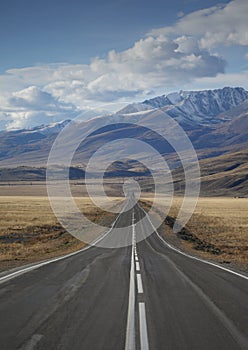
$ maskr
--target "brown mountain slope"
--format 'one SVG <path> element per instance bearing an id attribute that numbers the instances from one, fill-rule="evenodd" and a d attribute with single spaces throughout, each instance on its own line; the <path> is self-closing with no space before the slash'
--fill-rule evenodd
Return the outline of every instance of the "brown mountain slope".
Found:
<path id="1" fill-rule="evenodd" d="M 201 195 L 215 195 L 219 196 L 223 195 L 238 196 L 248 196 L 248 149 L 243 149 L 245 150 L 235 152 L 227 153 L 223 155 L 216 157 L 205 159 L 200 161 L 201 175 Z M 184 182 L 184 176 L 182 168 L 178 168 L 173 173 L 173 178 L 178 184 Z M 177 188 L 180 188 L 179 184 Z"/>
<path id="2" fill-rule="evenodd" d="M 73 146 L 75 139 L 78 139 L 80 145 L 73 159 L 73 165 L 77 165 L 83 162 L 86 163 L 93 153 L 103 145 L 117 139 L 128 138 L 132 138 L 144 141 L 157 149 L 160 153 L 168 155 L 173 153 L 173 149 L 156 135 L 150 131 L 128 123 L 143 121 L 152 130 L 154 127 L 159 128 L 159 132 L 163 134 L 165 130 L 168 132 L 168 127 L 163 115 L 151 112 L 150 114 L 127 115 L 121 116 L 111 116 L 95 119 L 82 123 L 76 125 L 69 130 L 68 135 L 65 137 L 61 151 L 62 156 Z M 239 114 L 232 113 L 232 120 L 226 120 L 220 123 L 209 125 L 197 125 L 186 130 L 197 152 L 200 159 L 219 155 L 228 152 L 232 152 L 248 148 L 248 111 L 246 110 Z M 48 156 L 57 134 L 47 135 L 43 135 L 39 132 L 28 131 L 0 132 L 0 167 L 15 167 L 23 165 L 36 167 L 46 166 Z M 124 147 L 120 141 L 119 145 L 115 144 L 115 152 L 119 159 L 126 157 Z M 99 126 L 99 130 L 90 135 L 81 145 L 80 141 L 84 139 L 84 135 L 98 128 Z M 134 160 L 137 154 L 136 149 L 132 149 Z M 122 124 L 115 124 L 116 117 Z"/>

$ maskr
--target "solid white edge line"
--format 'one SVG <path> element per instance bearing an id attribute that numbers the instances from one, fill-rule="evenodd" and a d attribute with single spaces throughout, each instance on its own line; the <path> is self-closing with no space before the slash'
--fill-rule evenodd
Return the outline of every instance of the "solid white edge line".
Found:
<path id="1" fill-rule="evenodd" d="M 28 272 L 49 264 L 55 262 L 62 260 L 80 253 L 94 247 L 94 245 L 102 240 L 109 234 L 116 223 L 120 216 L 125 210 L 127 206 L 127 204 L 126 204 L 122 211 L 121 211 L 112 224 L 110 229 L 106 232 L 101 235 L 91 242 L 91 244 L 75 252 L 49 260 L 41 262 L 36 264 L 19 270 L 4 276 L 0 277 L 0 284 L 1 284 L 12 279 Z"/>
<path id="2" fill-rule="evenodd" d="M 145 303 L 143 302 L 139 302 L 139 311 L 140 337 L 140 344 L 141 350 L 149 350 L 148 335 L 147 329 L 146 314 Z"/>
<path id="3" fill-rule="evenodd" d="M 134 221 L 134 211 L 132 214 L 132 243 L 131 262 L 130 275 L 129 294 L 128 311 L 127 320 L 126 333 L 125 346 L 125 350 L 135 350 L 135 279 L 134 258 L 134 246 L 135 228 L 133 223 Z"/>
<path id="4" fill-rule="evenodd" d="M 184 252 L 176 248 L 170 244 L 165 241 L 158 233 L 156 229 L 151 221 L 149 216 L 147 212 L 141 207 L 139 206 L 141 210 L 145 213 L 152 227 L 159 238 L 163 243 L 165 245 L 171 249 L 189 258 L 202 262 L 206 264 L 211 265 L 218 268 L 235 275 L 245 279 L 248 280 L 248 276 L 246 276 L 242 274 L 229 269 L 221 266 L 212 262 L 195 257 Z"/>
<path id="5" fill-rule="evenodd" d="M 143 294 L 143 287 L 141 275 L 142 274 L 138 273 L 136 274 L 137 280 L 137 284 L 138 294 Z"/>

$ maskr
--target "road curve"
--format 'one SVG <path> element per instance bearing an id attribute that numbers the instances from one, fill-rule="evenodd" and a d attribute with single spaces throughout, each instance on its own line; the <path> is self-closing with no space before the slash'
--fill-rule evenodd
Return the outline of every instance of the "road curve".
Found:
<path id="1" fill-rule="evenodd" d="M 0 285 L 0 348 L 6 350 L 60 349 L 107 350 L 123 349 L 127 350 L 200 349 L 223 349 L 227 350 L 248 349 L 248 279 L 182 254 L 172 249 L 163 242 L 156 231 L 146 239 L 140 241 L 142 236 L 146 237 L 151 222 L 147 217 L 141 223 L 140 219 L 146 214 L 137 204 L 133 210 L 122 213 L 115 223 L 116 227 L 128 226 L 126 230 L 127 241 L 132 241 L 132 246 L 120 248 L 105 248 L 93 247 L 63 259 L 45 265 L 5 280 Z"/>

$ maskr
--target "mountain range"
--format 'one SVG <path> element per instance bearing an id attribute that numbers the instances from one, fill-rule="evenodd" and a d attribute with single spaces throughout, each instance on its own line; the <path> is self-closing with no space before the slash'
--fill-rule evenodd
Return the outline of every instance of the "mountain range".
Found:
<path id="1" fill-rule="evenodd" d="M 75 122 L 78 134 L 83 133 L 87 130 L 95 130 L 102 119 L 106 125 L 97 132 L 92 133 L 78 148 L 73 160 L 73 166 L 82 168 L 91 156 L 101 145 L 119 138 L 132 137 L 146 142 L 155 147 L 165 158 L 172 168 L 176 168 L 178 164 L 174 150 L 154 133 L 150 132 L 130 123 L 138 123 L 143 120 L 151 129 L 154 125 L 162 131 L 166 129 L 166 123 L 163 118 L 163 111 L 177 121 L 187 133 L 195 148 L 199 158 L 210 164 L 220 157 L 219 162 L 226 162 L 229 154 L 232 159 L 235 152 L 242 151 L 244 160 L 247 153 L 243 150 L 248 149 L 248 91 L 240 87 L 224 87 L 223 89 L 196 91 L 182 91 L 160 96 L 138 103 L 131 104 L 116 113 L 82 122 Z M 27 130 L 0 131 L 0 168 L 16 168 L 21 166 L 32 167 L 45 167 L 51 147 L 59 132 L 71 121 L 67 120 L 62 122 L 49 125 L 43 125 Z M 120 141 L 114 150 L 120 160 L 126 158 L 123 145 Z M 120 169 L 121 167 L 119 163 L 116 169 L 112 167 L 111 174 L 121 174 Z M 123 161 L 124 173 L 128 175 L 128 168 Z M 67 145 L 69 149 L 71 140 L 68 135 Z M 151 113 L 159 109 L 161 114 Z M 132 158 L 135 159 L 135 152 L 139 152 L 134 149 Z M 134 172 L 130 170 L 130 175 L 134 175 Z"/>
<path id="2" fill-rule="evenodd" d="M 211 125 L 220 123 L 224 120 L 232 120 L 226 113 L 248 101 L 248 91 L 242 88 L 236 88 L 226 87 L 222 89 L 199 91 L 182 91 L 160 96 L 143 102 L 139 104 L 137 103 L 129 105 L 120 111 L 122 113 L 132 113 L 160 108 L 173 118 L 174 118 L 183 126 L 194 128 L 198 125 Z"/>

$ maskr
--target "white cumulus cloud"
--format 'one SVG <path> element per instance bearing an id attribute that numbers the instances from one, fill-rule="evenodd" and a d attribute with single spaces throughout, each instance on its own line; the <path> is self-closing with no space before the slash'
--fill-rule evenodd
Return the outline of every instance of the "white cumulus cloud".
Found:
<path id="1" fill-rule="evenodd" d="M 79 66 L 72 72 L 70 67 L 57 70 L 54 74 L 57 79 L 44 87 L 51 93 L 67 102 L 72 102 L 81 107 L 83 103 L 93 101 L 115 101 L 122 97 L 135 96 L 146 93 L 158 87 L 175 85 L 179 83 L 191 81 L 196 78 L 215 75 L 224 72 L 225 65 L 225 61 L 219 56 L 199 47 L 199 42 L 193 38 L 184 36 L 173 39 L 165 35 L 148 36 L 137 41 L 131 48 L 121 52 L 110 51 L 106 59 L 95 58 L 88 66 Z"/>
<path id="2" fill-rule="evenodd" d="M 42 90 L 35 86 L 31 86 L 25 89 L 12 93 L 5 101 L 5 105 L 0 113 L 0 118 L 7 129 L 28 128 L 40 124 L 49 123 L 52 121 L 57 121 L 68 118 L 71 116 L 75 115 L 76 107 L 71 104 L 67 104 L 59 101 L 49 93 Z"/>
<path id="3" fill-rule="evenodd" d="M 212 48 L 218 45 L 240 45 L 244 46 L 248 45 L 247 17 L 248 9 L 248 0 L 233 0 L 226 4 L 222 4 L 193 12 L 181 18 L 174 26 L 157 29 L 152 31 L 152 35 L 170 34 L 172 33 L 176 35 L 191 35 L 200 38 L 200 43 L 202 48 Z"/>

